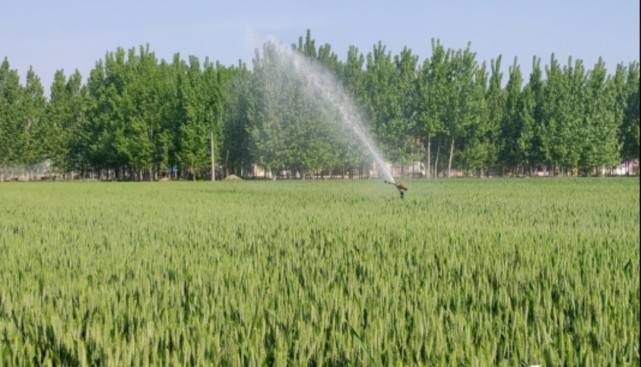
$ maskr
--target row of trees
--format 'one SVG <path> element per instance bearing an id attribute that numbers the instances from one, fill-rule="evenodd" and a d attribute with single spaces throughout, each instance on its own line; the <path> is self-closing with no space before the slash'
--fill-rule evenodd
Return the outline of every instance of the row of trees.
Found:
<path id="1" fill-rule="evenodd" d="M 319 97 L 310 92 L 308 81 L 291 74 L 293 60 L 284 60 L 268 42 L 254 58 L 251 69 L 245 64 L 226 66 L 190 57 L 185 61 L 177 53 L 171 62 L 157 59 L 149 47 L 111 52 L 96 64 L 84 84 L 78 71 L 67 77 L 61 69 L 56 73 L 47 99 L 37 74 L 30 68 L 23 85 L 5 57 L 0 69 L 0 167 L 29 166 L 49 159 L 60 174 L 109 175 L 116 179 L 157 179 L 165 174 L 184 178 L 208 175 L 213 145 L 216 149 L 215 161 L 224 174 L 251 175 L 255 164 L 268 170 L 304 173 L 327 171 L 353 172 L 371 165 L 371 160 L 334 120 L 340 118 L 335 106 L 318 104 Z M 569 59 L 564 66 L 552 55 L 547 66 L 534 56 L 531 74 L 525 79 L 515 58 L 504 83 L 501 56 L 480 65 L 470 47 L 458 50 L 448 49 L 433 39 L 431 56 L 422 61 L 407 48 L 394 56 L 379 42 L 366 56 L 353 46 L 342 62 L 328 44 L 317 47 L 309 31 L 292 48 L 327 69 L 357 105 L 371 135 L 375 137 L 386 158 L 402 166 L 422 160 L 428 177 L 450 174 L 454 169 L 475 174 L 529 174 L 544 169 L 566 174 L 588 173 L 639 157 L 639 63 L 619 64 L 611 75 L 601 59 L 590 70 L 579 60 Z"/>
<path id="2" fill-rule="evenodd" d="M 11 70 L 6 58 L 0 68 L 0 99 L 2 107 L 0 114 L 0 163 L 6 166 L 18 165 L 27 166 L 50 158 L 57 170 L 64 174 L 73 172 L 85 175 L 98 172 L 108 172 L 117 179 L 157 179 L 160 175 L 175 171 L 185 176 L 196 177 L 209 155 L 210 135 L 221 131 L 223 102 L 221 83 L 225 69 L 208 61 L 201 65 L 197 58 L 190 57 L 188 63 L 175 54 L 172 64 L 159 60 L 147 47 L 126 51 L 122 49 L 106 54 L 105 59 L 97 62 L 84 86 L 78 71 L 66 78 L 62 70 L 56 72 L 51 88 L 50 99 L 46 99 L 39 79 L 31 69 L 27 73 L 25 86 L 20 86 L 17 71 Z"/>

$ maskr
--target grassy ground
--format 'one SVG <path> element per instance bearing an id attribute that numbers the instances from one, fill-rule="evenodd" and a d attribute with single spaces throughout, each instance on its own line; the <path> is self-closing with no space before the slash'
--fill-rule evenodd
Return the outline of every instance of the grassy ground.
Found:
<path id="1" fill-rule="evenodd" d="M 0 365 L 66 364 L 71 365 L 382 365 L 639 365 L 639 178 L 548 179 L 498 179 L 406 180 L 409 190 L 402 201 L 393 187 L 374 180 L 332 181 L 113 183 L 3 183 L 0 191 Z"/>

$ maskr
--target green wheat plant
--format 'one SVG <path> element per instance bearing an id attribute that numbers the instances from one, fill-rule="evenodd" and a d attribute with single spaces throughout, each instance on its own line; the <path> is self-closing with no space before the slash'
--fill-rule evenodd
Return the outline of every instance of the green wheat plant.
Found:
<path id="1" fill-rule="evenodd" d="M 639 179 L 594 179 L 562 179 L 410 180 L 404 201 L 391 187 L 374 180 L 346 181 L 111 183 L 0 183 L 0 366 L 60 365 L 81 366 L 362 366 L 560 366 L 639 366 Z"/>

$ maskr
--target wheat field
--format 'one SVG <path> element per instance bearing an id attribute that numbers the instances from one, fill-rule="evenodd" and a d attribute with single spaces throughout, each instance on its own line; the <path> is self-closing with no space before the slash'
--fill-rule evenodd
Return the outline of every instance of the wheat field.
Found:
<path id="1" fill-rule="evenodd" d="M 549 179 L 498 179 L 406 180 L 409 190 L 402 201 L 393 187 L 374 180 L 123 183 L 0 183 L 0 366 L 62 365 L 77 366 L 454 366 L 639 366 L 640 311 L 639 258 L 639 178 Z"/>

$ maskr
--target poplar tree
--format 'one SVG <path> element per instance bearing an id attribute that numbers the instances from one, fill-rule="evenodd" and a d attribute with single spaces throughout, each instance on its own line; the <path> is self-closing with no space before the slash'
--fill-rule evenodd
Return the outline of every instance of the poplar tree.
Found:
<path id="1" fill-rule="evenodd" d="M 159 126 L 160 108 L 159 100 L 160 90 L 160 81 L 157 75 L 157 61 L 155 55 L 147 48 L 140 47 L 137 55 L 135 47 L 129 50 L 124 70 L 126 74 L 121 96 L 123 105 L 122 134 L 117 135 L 122 139 L 117 142 L 118 151 L 125 157 L 125 163 L 136 179 L 143 180 L 146 170 L 149 180 L 153 179 L 153 172 L 152 161 L 154 153 L 154 138 Z"/>
<path id="2" fill-rule="evenodd" d="M 502 167 L 508 167 L 513 168 L 521 166 L 525 163 L 526 159 L 520 148 L 518 143 L 523 127 L 521 112 L 522 112 L 522 88 L 523 80 L 520 67 L 515 56 L 512 64 L 509 68 L 509 75 L 507 83 L 504 90 L 504 107 L 500 122 L 500 131 L 499 160 Z"/>
<path id="3" fill-rule="evenodd" d="M 104 60 L 99 60 L 90 74 L 87 84 L 88 101 L 86 130 L 87 134 L 89 160 L 95 171 L 106 170 L 111 172 L 116 180 L 123 179 L 126 168 L 126 157 L 122 154 L 124 137 L 124 120 L 122 92 L 124 88 L 125 76 L 124 72 L 125 64 L 125 51 L 120 48 L 113 52 L 107 53 Z"/>
<path id="4" fill-rule="evenodd" d="M 396 135 L 393 130 L 398 127 L 395 121 L 401 114 L 399 101 L 400 97 L 396 94 L 392 92 L 395 90 L 396 67 L 393 62 L 392 55 L 381 42 L 378 42 L 366 56 L 366 62 L 365 85 L 364 91 L 365 97 L 365 108 L 373 131 L 378 143 L 382 145 L 382 149 L 386 157 L 393 159 L 398 159 L 399 155 L 397 142 L 392 138 L 392 134 Z"/>
<path id="5" fill-rule="evenodd" d="M 350 148 L 354 142 L 342 134 L 344 128 L 341 124 L 341 117 L 334 105 L 323 105 L 325 98 L 316 95 L 317 91 L 305 81 L 295 76 L 289 82 L 293 87 L 292 91 L 294 95 L 292 110 L 296 112 L 292 122 L 296 127 L 291 134 L 296 138 L 288 145 L 295 149 L 297 158 L 294 164 L 303 178 L 305 171 L 324 167 L 332 169 L 340 168 L 343 173 L 346 165 L 354 164 Z M 309 29 L 306 34 L 305 41 L 300 37 L 296 51 L 308 59 L 310 65 L 317 65 L 340 82 L 340 65 L 336 54 L 332 52 L 331 45 L 325 44 L 316 49 L 315 42 L 311 37 Z M 281 64 L 287 64 L 292 60 L 280 60 Z"/>
<path id="6" fill-rule="evenodd" d="M 86 148 L 82 127 L 85 102 L 80 74 L 78 70 L 67 79 L 63 70 L 57 70 L 54 75 L 54 79 L 50 89 L 50 96 L 47 106 L 47 117 L 49 133 L 46 143 L 46 147 L 55 166 L 63 174 L 77 170 L 82 170 L 86 160 Z"/>
<path id="7" fill-rule="evenodd" d="M 616 65 L 614 74 L 610 78 L 608 84 L 612 94 L 613 94 L 613 112 L 615 121 L 618 127 L 618 140 L 621 144 L 621 155 L 624 160 L 623 155 L 625 136 L 623 124 L 625 112 L 628 101 L 628 92 L 626 84 L 627 72 L 627 68 L 622 62 Z"/>
<path id="8" fill-rule="evenodd" d="M 432 39 L 432 53 L 430 58 L 425 60 L 420 70 L 417 80 L 417 109 L 418 113 L 416 117 L 417 122 L 424 141 L 426 153 L 426 175 L 429 179 L 433 173 L 435 177 L 438 169 L 435 165 L 432 169 L 432 142 L 435 136 L 443 130 L 443 122 L 447 113 L 448 107 L 448 76 L 452 51 L 450 49 L 446 50 L 440 43 L 440 41 Z"/>
<path id="9" fill-rule="evenodd" d="M 354 46 L 350 46 L 347 53 L 347 57 L 345 63 L 339 64 L 338 73 L 338 77 L 343 87 L 353 100 L 357 107 L 366 105 L 365 92 L 365 73 L 364 69 L 365 59 L 364 55 Z M 352 168 L 359 167 L 361 174 L 364 167 L 367 162 L 365 158 L 358 149 L 359 142 L 350 139 L 340 151 L 340 155 L 339 159 L 343 162 L 350 168 L 349 172 L 352 173 Z M 369 119 L 364 119 L 364 128 L 369 131 L 373 131 Z"/>
<path id="10" fill-rule="evenodd" d="M 559 124 L 563 122 L 563 110 L 562 101 L 564 90 L 563 70 L 553 53 L 550 59 L 550 64 L 545 66 L 546 78 L 544 83 L 542 104 L 543 118 L 538 122 L 540 127 L 539 134 L 541 144 L 539 148 L 541 154 L 542 162 L 546 167 L 546 169 L 554 169 L 558 164 L 561 158 L 564 153 L 565 147 L 555 145 L 560 142 L 562 138 L 556 135 L 559 131 Z"/>
<path id="11" fill-rule="evenodd" d="M 20 118 L 19 122 L 21 133 L 24 137 L 20 146 L 20 158 L 19 162 L 24 165 L 34 165 L 42 162 L 49 156 L 45 142 L 49 134 L 47 127 L 46 114 L 46 100 L 43 87 L 39 78 L 31 66 L 27 72 L 25 85 L 22 89 L 22 98 Z"/>
<path id="12" fill-rule="evenodd" d="M 508 161 L 513 162 L 512 169 L 514 173 L 518 173 L 531 175 L 540 161 L 538 149 L 540 142 L 538 127 L 539 126 L 536 122 L 537 111 L 539 110 L 539 104 L 537 104 L 537 91 L 536 84 L 528 84 L 524 88 L 519 98 L 517 106 L 517 113 L 514 117 L 516 126 L 516 141 L 514 155 Z"/>
<path id="13" fill-rule="evenodd" d="M 282 170 L 285 164 L 283 153 L 286 149 L 282 125 L 278 110 L 281 85 L 280 71 L 276 66 L 276 51 L 273 45 L 268 43 L 263 46 L 262 58 L 257 49 L 253 62 L 251 86 L 250 90 L 253 95 L 250 100 L 249 113 L 251 135 L 255 151 L 253 155 L 260 166 L 264 167 L 266 171 Z"/>
<path id="14" fill-rule="evenodd" d="M 54 75 L 53 84 L 52 82 L 49 102 L 47 105 L 47 117 L 49 124 L 51 135 L 47 142 L 47 147 L 51 154 L 51 157 L 55 165 L 64 172 L 69 169 L 69 165 L 67 161 L 69 154 L 68 142 L 71 138 L 67 135 L 71 132 L 65 126 L 69 119 L 67 115 L 68 113 L 68 97 L 66 89 L 66 78 L 63 70 L 57 70 Z"/>
<path id="15" fill-rule="evenodd" d="M 470 125 L 478 124 L 482 113 L 484 95 L 482 90 L 478 86 L 475 81 L 478 66 L 476 60 L 476 55 L 470 49 L 469 43 L 465 50 L 459 50 L 452 56 L 451 66 L 449 77 L 450 84 L 448 92 L 448 111 L 445 119 L 444 130 L 449 140 L 448 177 L 451 177 L 452 166 L 454 161 L 456 142 L 465 138 L 467 130 Z"/>
<path id="16" fill-rule="evenodd" d="M 86 90 L 82 83 L 82 77 L 77 68 L 74 73 L 70 75 L 65 86 L 68 98 L 67 111 L 68 124 L 67 127 L 69 139 L 67 142 L 68 146 L 68 155 L 67 162 L 70 166 L 62 172 L 79 171 L 84 174 L 88 167 L 88 158 L 85 153 L 87 150 L 87 139 L 83 127 L 86 117 Z"/>
<path id="17" fill-rule="evenodd" d="M 585 122 L 582 132 L 586 135 L 584 150 L 581 159 L 581 166 L 585 170 L 610 167 L 616 164 L 619 158 L 618 127 L 616 122 L 613 108 L 615 104 L 614 91 L 609 82 L 604 62 L 600 57 L 588 76 L 585 94 L 587 102 L 585 106 L 584 116 Z"/>
<path id="18" fill-rule="evenodd" d="M 222 153 L 224 157 L 224 166 L 226 171 L 231 174 L 242 176 L 249 173 L 250 166 L 253 162 L 251 152 L 254 150 L 251 145 L 249 109 L 251 95 L 250 90 L 250 82 L 251 74 L 246 65 L 240 60 L 238 65 L 221 70 L 222 75 L 221 86 L 225 100 L 223 104 L 223 147 Z"/>
<path id="19" fill-rule="evenodd" d="M 503 74 L 501 71 L 502 56 L 500 54 L 496 59 L 491 61 L 491 73 L 488 88 L 485 94 L 485 106 L 487 110 L 486 118 L 487 122 L 485 130 L 485 155 L 483 161 L 483 169 L 488 170 L 497 167 L 502 142 L 500 138 L 501 130 L 501 125 L 504 118 L 506 108 L 505 93 L 502 84 Z"/>
<path id="20" fill-rule="evenodd" d="M 395 117 L 388 125 L 387 134 L 391 136 L 392 143 L 397 153 L 391 158 L 395 157 L 400 161 L 402 165 L 407 164 L 420 158 L 416 150 L 417 146 L 417 141 L 420 137 L 417 122 L 418 109 L 417 88 L 416 79 L 418 75 L 418 56 L 413 54 L 410 48 L 404 48 L 399 55 L 394 57 L 394 62 L 396 67 L 395 86 L 390 92 L 397 96 L 398 100 L 398 110 Z"/>
<path id="21" fill-rule="evenodd" d="M 578 165 L 585 138 L 581 136 L 582 119 L 586 102 L 584 89 L 586 80 L 585 69 L 581 60 L 577 60 L 573 63 L 570 57 L 567 64 L 563 69 L 563 82 L 561 88 L 559 106 L 559 119 L 554 141 L 555 151 L 557 152 L 558 160 L 561 169 L 560 174 L 572 173 Z"/>
<path id="22" fill-rule="evenodd" d="M 624 94 L 624 98 L 626 99 L 626 103 L 623 115 L 623 119 L 621 126 L 622 158 L 629 161 L 634 159 L 639 160 L 640 144 L 640 99 L 641 101 L 639 79 L 640 75 L 639 70 L 639 62 L 633 62 L 628 65 L 628 69 Z"/>
<path id="23" fill-rule="evenodd" d="M 196 180 L 202 167 L 207 165 L 209 154 L 209 140 L 211 123 L 206 105 L 204 105 L 206 96 L 203 95 L 203 86 L 202 73 L 199 60 L 194 56 L 190 56 L 188 65 L 178 60 L 179 65 L 177 78 L 178 96 L 177 117 L 178 121 L 176 158 L 179 165 L 187 170 L 192 180 Z"/>
<path id="24" fill-rule="evenodd" d="M 21 89 L 19 77 L 17 70 L 11 69 L 8 59 L 5 57 L 0 67 L 0 165 L 8 166 L 22 163 L 21 153 L 21 147 L 24 143 L 25 136 L 19 122 L 20 118 Z"/>
<path id="25" fill-rule="evenodd" d="M 486 99 L 488 76 L 485 63 L 484 63 L 474 71 L 473 82 L 468 86 L 470 97 L 468 103 L 472 103 L 467 108 L 474 111 L 473 119 L 463 125 L 465 130 L 459 140 L 459 158 L 460 166 L 469 172 L 474 172 L 482 176 L 484 171 L 488 168 L 488 164 L 492 157 L 490 157 L 492 148 L 490 147 L 491 129 Z M 466 118 L 470 118 L 469 114 Z"/>
<path id="26" fill-rule="evenodd" d="M 527 136 L 531 134 L 530 144 L 525 143 L 523 146 L 529 145 L 530 149 L 529 152 L 531 168 L 535 170 L 541 166 L 546 164 L 551 160 L 550 155 L 548 127 L 546 124 L 546 110 L 544 105 L 545 91 L 545 85 L 542 76 L 543 74 L 540 63 L 541 59 L 534 55 L 532 70 L 528 82 L 528 97 L 531 98 L 532 108 L 529 118 L 523 118 L 523 131 L 522 136 Z"/>

